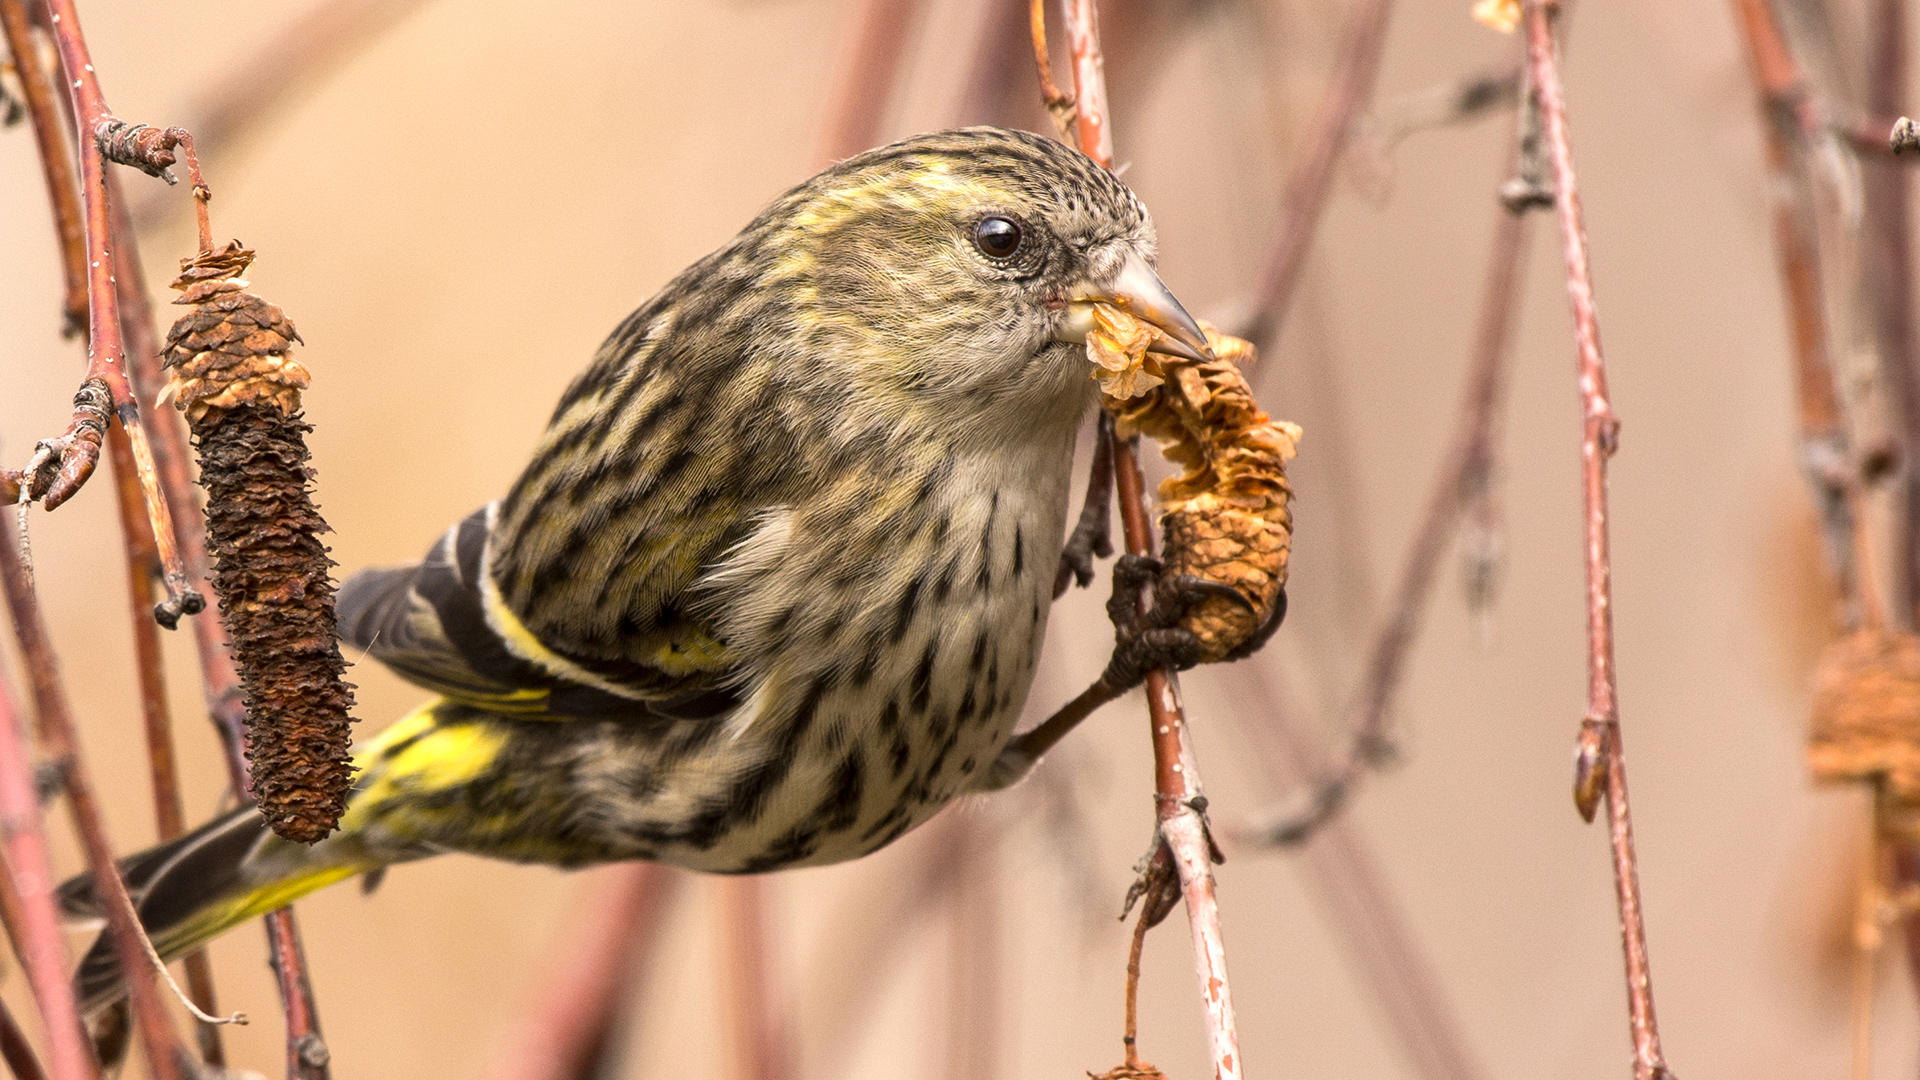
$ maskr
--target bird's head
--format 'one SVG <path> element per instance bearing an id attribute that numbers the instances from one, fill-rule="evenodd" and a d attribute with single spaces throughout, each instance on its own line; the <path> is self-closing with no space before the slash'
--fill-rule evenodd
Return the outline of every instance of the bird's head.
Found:
<path id="1" fill-rule="evenodd" d="M 1109 172 L 1067 145 L 1027 133 L 972 127 L 918 136 L 844 160 L 787 195 L 750 228 L 764 287 L 784 295 L 795 338 L 806 345 L 789 353 L 813 365 L 812 378 L 834 381 L 882 404 L 894 401 L 919 413 L 963 422 L 974 416 L 1077 418 L 1092 398 L 1091 367 L 1082 348 L 1093 300 L 1112 302 L 1165 330 L 1167 351 L 1205 350 L 1204 336 L 1153 271 L 1157 243 L 1151 219 L 1135 195 Z"/>

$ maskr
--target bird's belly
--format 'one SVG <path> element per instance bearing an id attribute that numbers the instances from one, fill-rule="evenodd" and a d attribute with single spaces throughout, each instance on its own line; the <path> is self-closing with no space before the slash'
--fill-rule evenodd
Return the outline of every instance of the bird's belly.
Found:
<path id="1" fill-rule="evenodd" d="M 1020 484 L 992 484 L 959 470 L 926 499 L 918 524 L 862 558 L 863 538 L 854 535 L 837 544 L 797 543 L 754 588 L 781 632 L 768 644 L 765 672 L 735 714 L 679 747 L 663 739 L 640 798 L 629 801 L 613 819 L 633 855 L 706 871 L 747 872 L 841 861 L 874 851 L 930 817 L 992 763 L 1009 736 L 1030 688 L 1044 633 L 1064 524 L 1068 447 L 1057 447 L 1060 463 L 1023 473 Z"/>

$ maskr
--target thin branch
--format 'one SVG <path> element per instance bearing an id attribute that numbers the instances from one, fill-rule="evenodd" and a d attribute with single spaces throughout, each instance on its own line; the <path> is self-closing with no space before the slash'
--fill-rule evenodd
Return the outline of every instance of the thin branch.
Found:
<path id="1" fill-rule="evenodd" d="M 766 897 L 767 879 L 756 874 L 718 879 L 719 905 L 726 969 L 728 1040 L 733 1055 L 729 1074 L 736 1080 L 784 1080 L 792 1074 L 786 1029 L 775 1004 L 782 999 L 774 984 L 774 959 L 770 954 Z"/>
<path id="2" fill-rule="evenodd" d="M 1332 818 L 1297 849 L 1305 864 L 1305 881 L 1368 990 L 1374 994 L 1388 1027 L 1400 1041 L 1408 1065 L 1424 1080 L 1472 1080 L 1485 1074 L 1469 1050 L 1469 1041 L 1429 959 L 1420 951 L 1413 928 L 1384 874 L 1359 820 L 1351 815 Z M 1285 692 L 1261 666 L 1242 663 L 1223 672 L 1230 693 L 1238 699 L 1267 703 L 1260 718 L 1235 713 L 1235 718 L 1261 750 L 1254 758 L 1276 785 L 1328 773 L 1327 755 L 1305 734 Z"/>
<path id="3" fill-rule="evenodd" d="M 0 1056 L 16 1080 L 47 1080 L 47 1075 L 36 1057 L 24 1031 L 4 1002 L 0 1002 Z"/>
<path id="4" fill-rule="evenodd" d="M 78 195 L 79 184 L 52 93 L 53 80 L 45 68 L 22 0 L 5 0 L 0 3 L 0 23 L 22 87 L 52 207 L 62 260 L 64 290 L 63 303 L 63 332 L 70 337 L 86 329 L 88 312 L 85 229 Z"/>
<path id="5" fill-rule="evenodd" d="M 1454 435 L 1427 496 L 1421 522 L 1407 551 L 1388 616 L 1375 632 L 1361 684 L 1347 712 L 1348 750 L 1329 772 L 1324 773 L 1304 808 L 1273 815 L 1254 830 L 1263 844 L 1288 845 L 1301 842 L 1337 813 L 1366 772 L 1394 758 L 1393 740 L 1387 730 L 1391 705 L 1447 546 L 1472 498 L 1487 486 L 1493 460 L 1496 420 L 1504 387 L 1526 235 L 1524 215 L 1499 212 L 1489 260 L 1472 361 Z"/>
<path id="6" fill-rule="evenodd" d="M 620 1017 L 629 1010 L 635 979 L 654 953 L 672 899 L 682 885 L 682 875 L 657 863 L 626 863 L 600 871 L 583 913 L 572 922 L 566 947 L 543 978 L 524 1013 L 515 1022 L 505 1048 L 486 1075 L 492 1080 L 592 1080 L 601 1075 Z"/>
<path id="7" fill-rule="evenodd" d="M 1734 0 L 1756 86 L 1765 142 L 1776 253 L 1794 349 L 1799 458 L 1823 522 L 1827 551 L 1848 601 L 1848 624 L 1860 618 L 1862 598 L 1853 568 L 1854 520 L 1848 496 L 1853 480 L 1853 462 L 1829 346 L 1809 160 L 1814 150 L 1796 116 L 1797 101 L 1803 96 L 1801 75 L 1769 0 Z"/>
<path id="8" fill-rule="evenodd" d="M 1068 142 L 1075 142 L 1074 130 L 1077 119 L 1077 107 L 1074 97 L 1061 89 L 1053 79 L 1051 54 L 1046 31 L 1045 0 L 1031 0 L 1029 7 L 1029 32 L 1040 85 L 1042 102 L 1052 121 L 1059 138 Z"/>
<path id="9" fill-rule="evenodd" d="M 938 1004 L 947 1034 L 946 1080 L 976 1080 L 1001 1074 L 1000 1010 L 1004 997 L 1001 971 L 1002 951 L 998 832 L 976 815 L 955 815 L 942 856 L 957 868 L 947 899 L 949 995 Z"/>
<path id="10" fill-rule="evenodd" d="M 158 627 L 151 615 L 154 599 L 153 577 L 161 572 L 159 554 L 146 527 L 132 448 L 124 429 L 116 425 L 108 432 L 108 448 L 112 462 L 126 563 L 131 622 L 158 840 L 165 841 L 183 834 L 186 826 L 164 677 Z M 216 1009 L 211 967 L 204 949 L 197 949 L 183 958 L 194 1009 Z M 194 1027 L 203 1062 L 218 1066 L 226 1062 L 218 1027 L 202 1024 Z"/>
<path id="11" fill-rule="evenodd" d="M 1880 354 L 1880 364 L 1893 392 L 1897 430 L 1908 464 L 1920 459 L 1920 351 L 1915 326 L 1910 178 L 1903 167 L 1879 162 L 1862 163 L 1863 215 L 1861 226 L 1861 253 L 1871 312 L 1871 329 Z M 1905 0 L 1875 0 L 1867 5 L 1867 110 L 1884 115 L 1895 113 L 1905 92 L 1907 69 Z M 1904 477 L 1900 516 L 1898 572 L 1894 583 L 1900 622 L 1910 625 L 1920 609 L 1920 471 L 1909 467 Z"/>
<path id="12" fill-rule="evenodd" d="M 275 974 L 284 1008 L 288 1080 L 329 1080 L 330 1052 L 322 1035 L 307 973 L 304 953 L 290 907 L 266 915 L 265 922 L 269 945 L 269 962 Z"/>
<path id="13" fill-rule="evenodd" d="M 110 114 L 102 98 L 70 0 L 47 0 L 50 31 L 61 57 L 81 164 L 80 193 L 86 239 L 88 310 L 88 363 L 68 429 L 56 438 L 39 441 L 24 473 L 17 497 L 40 500 L 48 511 L 58 507 L 79 490 L 96 468 L 110 410 L 126 428 L 139 469 L 146 513 L 163 561 L 168 598 L 153 613 L 165 626 L 204 608 L 204 599 L 189 587 L 176 546 L 170 510 L 160 489 L 137 403 L 127 377 L 110 244 L 105 165 L 109 158 L 172 180 L 165 167 L 174 162 L 174 148 L 184 148 L 194 173 L 196 201 L 204 202 L 205 190 L 192 159 L 191 138 L 181 129 L 158 130 L 124 123 Z M 66 152 L 43 144 L 43 153 Z"/>
<path id="14" fill-rule="evenodd" d="M 1402 141 L 1419 132 L 1470 123 L 1492 112 L 1510 109 L 1521 99 L 1522 66 L 1516 62 L 1477 72 L 1382 103 L 1370 112 L 1355 118 L 1347 152 L 1350 165 L 1357 168 L 1367 187 L 1383 194 L 1392 175 L 1394 153 Z"/>
<path id="15" fill-rule="evenodd" d="M 1659 1041 L 1637 873 L 1615 684 L 1607 503 L 1607 460 L 1617 447 L 1618 423 L 1609 400 L 1584 226 L 1552 29 L 1553 0 L 1526 0 L 1523 14 L 1532 87 L 1540 109 L 1552 173 L 1575 336 L 1583 423 L 1582 459 L 1588 623 L 1588 705 L 1580 736 L 1576 796 L 1588 817 L 1602 791 L 1607 809 L 1627 976 L 1635 1080 L 1666 1080 L 1668 1072 Z"/>
<path id="16" fill-rule="evenodd" d="M 1205 818 L 1206 803 L 1175 681 L 1170 671 L 1154 670 L 1146 674 L 1145 685 L 1155 759 L 1157 836 L 1170 850 L 1182 887 L 1191 930 L 1216 1080 L 1236 1080 L 1243 1075 L 1212 867 L 1214 849 Z M 1105 168 L 1113 168 L 1112 140 L 1094 0 L 1062 0 L 1074 72 L 1075 124 L 1081 150 Z M 1151 556 L 1155 542 L 1145 508 L 1144 482 L 1133 441 L 1115 440 L 1113 457 L 1125 542 L 1129 553 Z M 1150 611 L 1151 601 L 1144 589 L 1140 599 L 1142 613 Z"/>
<path id="17" fill-rule="evenodd" d="M 129 988 L 135 1022 L 153 1075 L 160 1080 L 180 1080 L 183 1054 L 149 964 L 143 930 L 116 866 L 114 854 L 87 771 L 46 625 L 13 532 L 0 528 L 0 574 L 36 707 L 42 752 L 59 768 L 70 811 L 93 877 L 93 889 L 106 913 L 109 937 Z"/>
<path id="18" fill-rule="evenodd" d="M 8 929 L 44 1025 L 50 1069 L 54 1080 L 97 1080 L 98 1072 L 81 1020 L 77 1001 L 67 974 L 70 961 L 55 901 L 55 879 L 24 729 L 12 707 L 12 697 L 4 673 L 0 671 L 0 843 L 5 847 L 6 908 Z"/>
<path id="19" fill-rule="evenodd" d="M 1297 163 L 1287 179 L 1283 198 L 1283 220 L 1252 293 L 1244 325 L 1233 332 L 1258 343 L 1271 340 L 1283 322 L 1303 269 L 1313 235 L 1324 208 L 1336 162 L 1354 126 L 1354 119 L 1372 92 L 1382 55 L 1391 0 L 1359 0 L 1349 17 L 1331 83 Z"/>
<path id="20" fill-rule="evenodd" d="M 853 31 L 840 37 L 848 45 L 837 66 L 828 100 L 827 117 L 816 156 L 823 162 L 837 161 L 873 147 L 878 141 L 887 106 L 891 102 L 923 0 L 859 0 Z"/>

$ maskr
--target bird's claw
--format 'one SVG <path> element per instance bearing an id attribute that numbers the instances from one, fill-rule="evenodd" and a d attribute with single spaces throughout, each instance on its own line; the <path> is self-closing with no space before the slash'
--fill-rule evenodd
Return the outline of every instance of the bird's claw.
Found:
<path id="1" fill-rule="evenodd" d="M 1113 568 L 1113 590 L 1106 607 L 1116 630 L 1116 646 L 1102 680 L 1115 690 L 1126 690 L 1139 683 L 1150 669 L 1186 670 L 1199 662 L 1201 645 L 1197 637 L 1180 623 L 1194 606 L 1209 598 L 1229 599 L 1250 609 L 1252 605 L 1236 588 L 1187 574 L 1163 575 L 1163 562 L 1150 556 L 1127 554 L 1118 557 Z M 1144 614 L 1139 611 L 1139 590 L 1150 583 L 1154 588 L 1153 607 Z"/>

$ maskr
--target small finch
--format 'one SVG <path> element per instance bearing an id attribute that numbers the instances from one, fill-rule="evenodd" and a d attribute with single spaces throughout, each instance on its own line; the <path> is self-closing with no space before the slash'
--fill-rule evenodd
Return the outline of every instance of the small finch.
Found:
<path id="1" fill-rule="evenodd" d="M 358 573 L 337 597 L 342 640 L 438 695 L 357 751 L 358 779 L 339 831 L 311 847 L 276 838 L 244 807 L 123 865 L 156 947 L 169 958 L 328 883 L 447 851 L 565 866 L 644 858 L 700 871 L 740 873 L 851 860 L 890 843 L 964 792 L 986 788 L 1034 678 L 1064 534 L 1074 437 L 1098 390 L 1084 344 L 1094 303 L 1111 304 L 1158 328 L 1155 348 L 1197 359 L 1206 338 L 1154 273 L 1155 231 L 1139 200 L 1111 174 L 1066 145 L 1022 133 L 977 127 L 920 136 L 845 160 L 782 196 L 724 247 L 688 268 L 621 324 L 562 398 L 528 466 L 505 495 L 449 529 L 419 565 Z M 86 1005 L 95 1010 L 124 993 L 111 950 L 96 944 L 78 975 Z M 87 879 L 62 888 L 76 914 L 94 908 Z"/>

